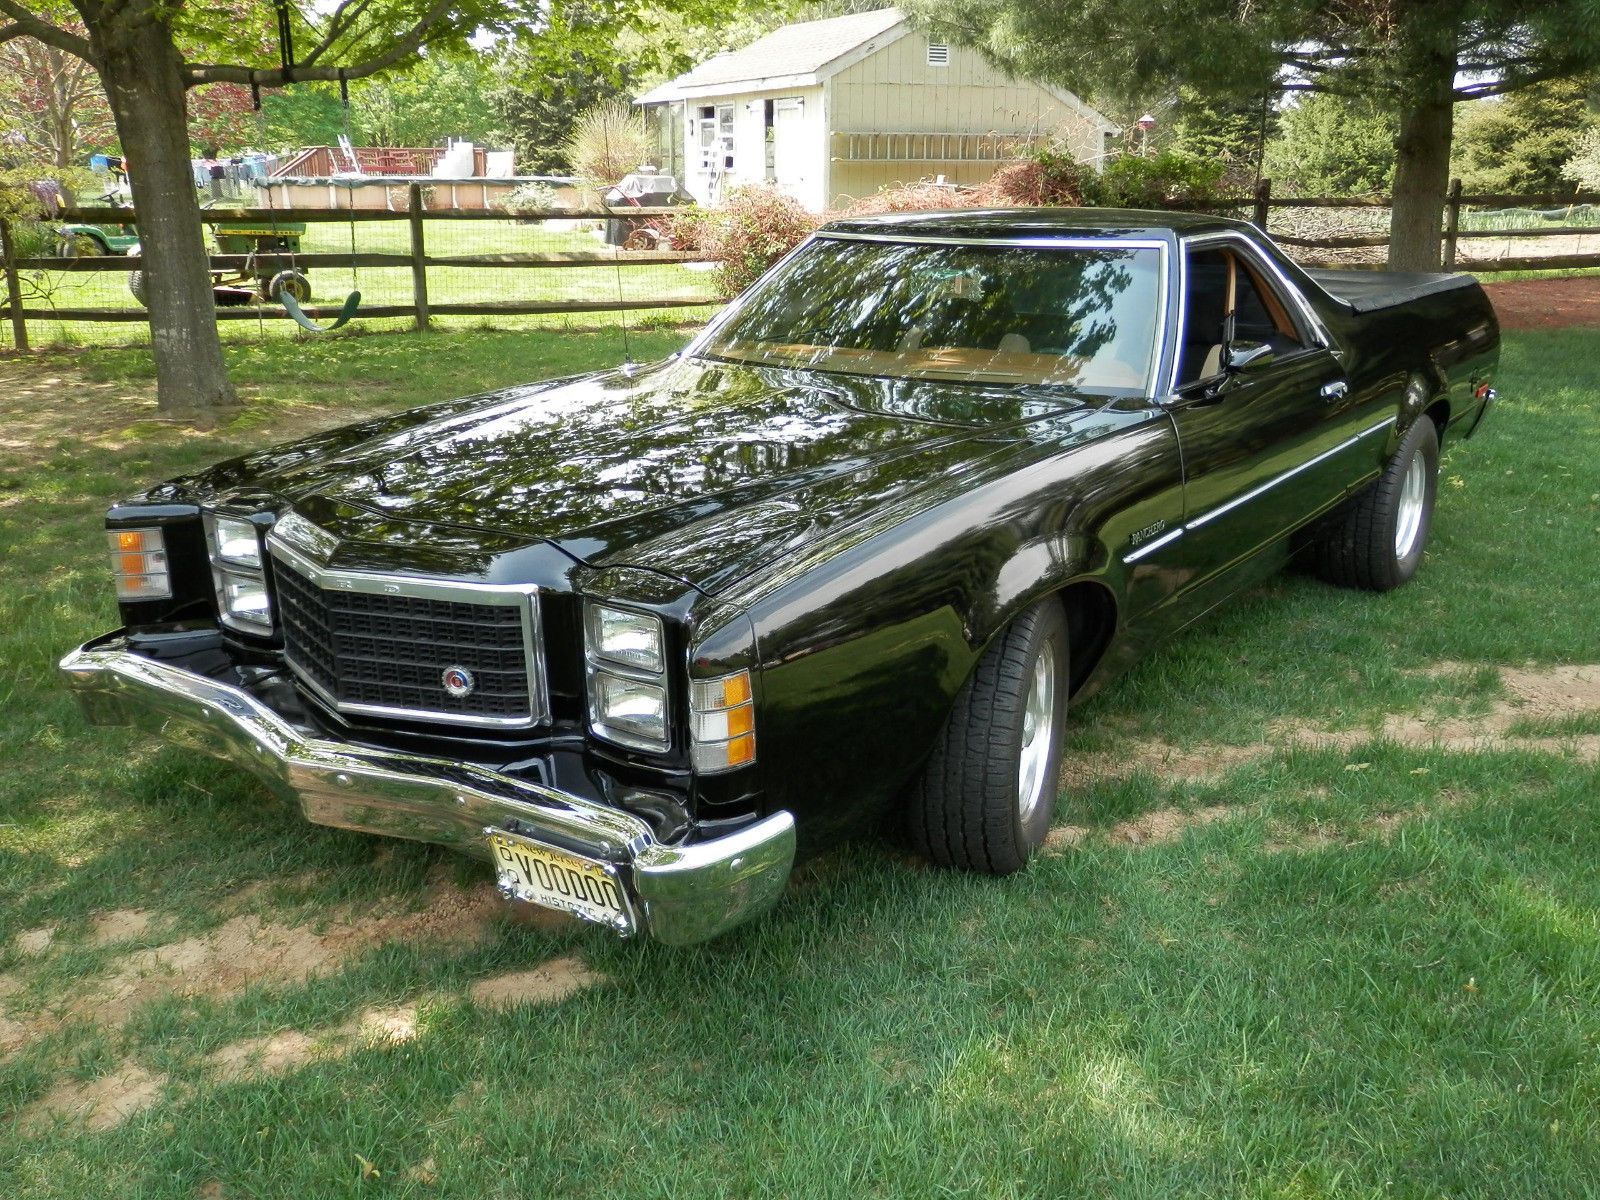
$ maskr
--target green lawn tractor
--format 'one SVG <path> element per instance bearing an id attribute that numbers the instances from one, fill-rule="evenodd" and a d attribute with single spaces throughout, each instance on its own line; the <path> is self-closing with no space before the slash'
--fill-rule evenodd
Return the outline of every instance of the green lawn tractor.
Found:
<path id="1" fill-rule="evenodd" d="M 236 271 L 212 270 L 214 300 L 218 307 L 234 307 L 262 301 L 281 303 L 286 292 L 302 305 L 312 298 L 308 276 L 295 264 L 306 229 L 305 223 L 277 221 L 265 215 L 260 219 L 222 221 L 212 226 L 213 253 L 220 255 L 248 256 L 244 265 Z M 128 288 L 140 305 L 147 305 L 145 273 L 139 269 L 129 274 Z M 141 247 L 135 242 L 127 253 L 138 255 Z"/>

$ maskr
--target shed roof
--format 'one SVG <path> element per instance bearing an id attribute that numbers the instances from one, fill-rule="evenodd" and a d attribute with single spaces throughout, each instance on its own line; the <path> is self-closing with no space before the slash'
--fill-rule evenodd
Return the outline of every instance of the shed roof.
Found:
<path id="1" fill-rule="evenodd" d="M 725 90 L 758 90 L 762 81 L 782 79 L 788 83 L 798 77 L 812 77 L 807 82 L 818 82 L 835 72 L 828 69 L 861 48 L 873 39 L 905 24 L 905 18 L 897 8 L 885 9 L 787 25 L 772 31 L 746 47 L 714 56 L 686 73 L 636 98 L 640 105 L 676 100 L 697 90 L 727 86 Z"/>

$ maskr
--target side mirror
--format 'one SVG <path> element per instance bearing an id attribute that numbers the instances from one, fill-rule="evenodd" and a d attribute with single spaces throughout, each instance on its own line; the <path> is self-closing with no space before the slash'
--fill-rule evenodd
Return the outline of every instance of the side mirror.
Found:
<path id="1" fill-rule="evenodd" d="M 1270 364 L 1274 358 L 1274 349 L 1268 342 L 1234 341 L 1226 347 L 1223 357 L 1223 368 L 1230 373 L 1257 369 Z"/>

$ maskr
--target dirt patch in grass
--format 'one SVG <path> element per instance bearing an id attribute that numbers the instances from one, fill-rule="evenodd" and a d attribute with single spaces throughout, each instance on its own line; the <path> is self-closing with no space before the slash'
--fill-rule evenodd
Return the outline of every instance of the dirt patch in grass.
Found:
<path id="1" fill-rule="evenodd" d="M 1236 812 L 1235 808 L 1220 805 L 1191 810 L 1182 810 L 1171 808 L 1152 810 L 1125 821 L 1119 822 L 1100 832 L 1103 839 L 1109 842 L 1131 845 L 1162 845 L 1177 841 L 1188 829 L 1221 820 Z M 1052 828 L 1045 842 L 1045 852 L 1064 850 L 1085 840 L 1092 832 L 1089 827 L 1069 825 Z"/>
<path id="2" fill-rule="evenodd" d="M 1542 668 L 1502 668 L 1500 674 L 1504 695 L 1488 713 L 1475 715 L 1390 714 L 1377 728 L 1332 731 L 1306 722 L 1273 725 L 1264 739 L 1254 744 L 1180 747 L 1131 735 L 1123 749 L 1068 756 L 1062 770 L 1062 786 L 1069 792 L 1095 782 L 1147 772 L 1163 780 L 1187 783 L 1209 783 L 1239 765 L 1266 757 L 1281 749 L 1328 747 L 1350 751 L 1377 738 L 1414 748 L 1436 748 L 1460 752 L 1522 750 L 1568 754 L 1587 762 L 1600 762 L 1600 735 L 1530 736 L 1516 732 L 1526 722 L 1567 718 L 1600 711 L 1600 665 L 1565 665 Z M 1099 830 L 1075 824 L 1053 827 L 1045 843 L 1045 853 L 1060 853 L 1094 835 L 1109 843 L 1161 845 L 1177 841 L 1187 829 L 1220 820 L 1236 810 L 1223 805 L 1192 810 L 1158 809 Z M 1325 831 L 1273 834 L 1264 848 L 1269 852 L 1334 844 L 1340 839 Z M 1387 834 L 1405 819 L 1405 814 L 1375 814 L 1363 828 Z M 1429 667 L 1427 674 L 1446 678 L 1477 669 L 1469 665 L 1446 662 Z M 1460 800 L 1442 792 L 1438 800 L 1446 807 Z M 1350 763 L 1345 770 L 1362 771 L 1368 764 Z"/>
<path id="3" fill-rule="evenodd" d="M 146 910 L 123 909 L 97 915 L 91 922 L 89 944 L 98 947 L 142 940 L 148 937 L 156 923 L 156 915 Z"/>
<path id="4" fill-rule="evenodd" d="M 490 883 L 467 888 L 448 885 L 432 887 L 421 910 L 375 914 L 371 909 L 334 911 L 321 926 L 278 925 L 254 914 L 237 915 L 205 934 L 135 949 L 113 960 L 105 974 L 82 979 L 63 1002 L 44 1012 L 16 1012 L 14 1003 L 0 1008 L 0 1056 L 73 1020 L 111 1029 L 121 1028 L 144 1005 L 166 995 L 225 999 L 256 985 L 291 986 L 337 971 L 347 960 L 382 944 L 426 942 L 465 947 L 481 944 L 490 934 L 492 924 L 508 907 Z M 121 910 L 100 915 L 91 922 L 89 944 L 97 946 L 117 945 L 151 936 L 160 923 L 144 910 Z M 32 930 L 17 940 L 34 948 L 33 961 L 42 961 L 55 944 L 54 930 Z M 18 991 L 26 981 L 25 969 L 9 976 L 0 997 Z"/>
<path id="5" fill-rule="evenodd" d="M 337 1025 L 309 1031 L 288 1029 L 230 1042 L 198 1060 L 204 1075 L 220 1083 L 239 1082 L 290 1074 L 315 1062 L 338 1060 L 361 1046 L 398 1045 L 418 1036 L 422 1000 L 403 1004 L 369 1008 Z M 158 1101 L 170 1087 L 169 1077 L 149 1071 L 130 1060 L 123 1060 L 115 1071 L 88 1082 L 62 1079 L 17 1115 L 18 1127 L 32 1133 L 56 1121 L 79 1122 L 91 1131 L 109 1130 Z M 552 1004 L 605 980 L 578 958 L 565 955 L 525 971 L 491 977 L 472 984 L 467 997 L 484 1008 L 499 1010 L 523 1005 Z M 180 1085 L 176 1094 L 186 1096 L 192 1089 Z"/>
<path id="6" fill-rule="evenodd" d="M 1600 761 L 1600 735 L 1526 736 L 1514 732 L 1517 726 L 1532 720 L 1562 718 L 1600 710 L 1600 664 L 1500 669 L 1505 696 L 1495 702 L 1488 713 L 1465 716 L 1426 714 L 1388 714 L 1376 728 L 1337 731 L 1304 722 L 1282 722 L 1269 727 L 1261 741 L 1244 745 L 1204 744 L 1180 747 L 1160 740 L 1130 737 L 1120 749 L 1067 756 L 1062 771 L 1062 786 L 1069 792 L 1099 780 L 1147 772 L 1161 779 L 1200 783 L 1212 781 L 1236 767 L 1286 748 L 1353 748 L 1377 738 L 1412 747 L 1466 751 L 1519 749 L 1571 754 L 1584 761 Z M 1462 663 L 1439 663 L 1426 673 L 1444 677 L 1476 669 Z"/>
<path id="7" fill-rule="evenodd" d="M 1564 278 L 1492 282 L 1484 285 L 1504 330 L 1547 329 L 1575 327 L 1600 327 L 1600 276 L 1578 276 Z"/>
<path id="8" fill-rule="evenodd" d="M 27 957 L 39 957 L 48 951 L 54 939 L 58 927 L 52 924 L 18 933 L 14 939 L 14 945 L 18 952 Z"/>
<path id="9" fill-rule="evenodd" d="M 420 911 L 374 916 L 369 912 L 340 914 L 320 928 L 274 924 L 254 915 L 237 916 L 207 934 L 141 950 L 124 957 L 110 978 L 90 984 L 68 1011 L 106 1026 L 121 1026 L 139 1006 L 163 994 L 225 998 L 254 985 L 295 984 L 336 971 L 344 961 L 371 948 L 390 942 L 439 941 L 463 947 L 478 944 L 488 936 L 490 923 L 506 904 L 490 884 L 468 889 L 435 889 Z"/>
<path id="10" fill-rule="evenodd" d="M 74 1121 L 95 1132 L 111 1129 L 157 1102 L 168 1083 L 167 1076 L 152 1073 L 133 1063 L 123 1063 L 117 1071 L 86 1082 L 61 1080 L 46 1094 L 22 1110 L 18 1117 L 18 1126 L 25 1131 L 36 1131 L 56 1121 Z"/>
<path id="11" fill-rule="evenodd" d="M 492 1009 L 509 1009 L 520 1005 L 552 1003 L 600 982 L 602 977 L 589 970 L 581 960 L 574 957 L 565 957 L 549 961 L 532 970 L 493 977 L 474 983 L 469 993 L 472 1000 L 481 1006 Z"/>

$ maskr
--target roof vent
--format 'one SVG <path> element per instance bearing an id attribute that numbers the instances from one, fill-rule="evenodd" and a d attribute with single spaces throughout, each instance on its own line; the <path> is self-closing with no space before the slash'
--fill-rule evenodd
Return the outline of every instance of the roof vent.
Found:
<path id="1" fill-rule="evenodd" d="M 948 66 L 950 58 L 950 50 L 948 44 L 931 42 L 927 46 L 927 65 L 938 67 Z"/>

